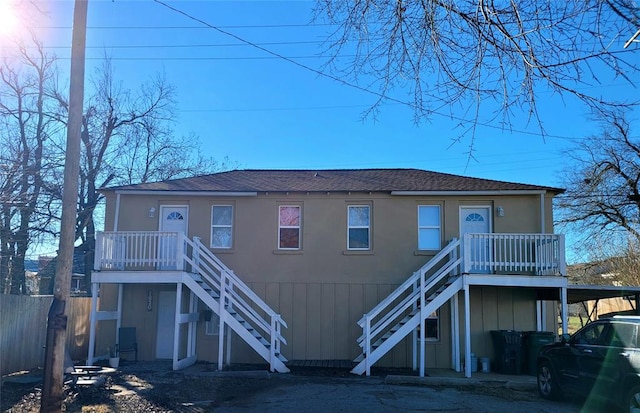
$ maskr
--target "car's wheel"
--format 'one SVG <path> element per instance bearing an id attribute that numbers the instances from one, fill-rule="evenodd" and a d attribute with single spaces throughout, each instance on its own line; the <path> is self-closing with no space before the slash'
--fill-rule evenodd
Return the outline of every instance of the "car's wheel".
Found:
<path id="1" fill-rule="evenodd" d="M 622 412 L 635 413 L 640 413 L 640 385 L 634 385 L 626 392 L 625 397 L 623 401 L 622 408 Z"/>
<path id="2" fill-rule="evenodd" d="M 555 374 L 550 365 L 549 362 L 543 361 L 538 365 L 537 384 L 539 393 L 544 399 L 556 400 L 561 398 L 561 392 Z"/>

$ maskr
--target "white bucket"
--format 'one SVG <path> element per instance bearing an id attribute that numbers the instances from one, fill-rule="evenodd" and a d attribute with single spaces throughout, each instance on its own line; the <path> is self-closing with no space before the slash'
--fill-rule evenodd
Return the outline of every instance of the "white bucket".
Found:
<path id="1" fill-rule="evenodd" d="M 490 359 L 487 357 L 482 357 L 481 359 L 480 357 L 481 371 L 483 373 L 489 373 L 490 371 Z"/>
<path id="2" fill-rule="evenodd" d="M 473 372 L 477 372 L 478 370 L 478 360 L 474 353 L 471 353 L 470 355 L 471 367 L 471 371 Z"/>

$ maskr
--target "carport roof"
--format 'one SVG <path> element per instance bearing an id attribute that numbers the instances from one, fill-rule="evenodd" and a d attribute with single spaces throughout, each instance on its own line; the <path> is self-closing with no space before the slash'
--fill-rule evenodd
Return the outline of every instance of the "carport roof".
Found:
<path id="1" fill-rule="evenodd" d="M 640 294 L 640 287 L 625 286 L 621 287 L 604 285 L 569 285 L 567 291 L 567 301 L 569 304 L 586 301 L 619 297 L 633 297 Z"/>

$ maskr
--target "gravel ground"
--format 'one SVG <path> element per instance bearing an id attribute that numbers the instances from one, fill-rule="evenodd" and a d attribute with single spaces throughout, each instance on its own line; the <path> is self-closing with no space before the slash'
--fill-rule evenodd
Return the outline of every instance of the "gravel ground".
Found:
<path id="1" fill-rule="evenodd" d="M 93 412 L 100 413 L 123 412 L 181 412 L 190 413 L 209 412 L 234 406 L 242 406 L 261 393 L 282 386 L 302 386 L 313 384 L 322 386 L 332 383 L 350 384 L 371 383 L 371 380 L 350 374 L 348 369 L 312 368 L 292 368 L 291 374 L 268 374 L 266 366 L 246 365 L 234 365 L 232 373 L 216 374 L 214 364 L 200 363 L 178 372 L 172 371 L 170 363 L 141 362 L 122 365 L 116 373 L 109 375 L 103 385 L 84 387 L 66 385 L 63 410 L 69 412 Z M 26 384 L 15 383 L 5 377 L 2 382 L 0 398 L 0 408 L 6 413 L 40 412 L 41 382 Z M 505 391 L 504 388 L 493 388 L 485 386 L 481 389 L 465 388 L 465 392 L 482 394 L 486 396 L 493 396 L 519 403 L 539 400 L 534 392 Z M 411 370 L 385 369 L 372 369 L 373 381 L 381 383 L 388 374 L 411 375 Z M 42 371 L 22 372 L 20 376 L 38 376 Z M 239 370 L 248 370 L 240 375 Z"/>

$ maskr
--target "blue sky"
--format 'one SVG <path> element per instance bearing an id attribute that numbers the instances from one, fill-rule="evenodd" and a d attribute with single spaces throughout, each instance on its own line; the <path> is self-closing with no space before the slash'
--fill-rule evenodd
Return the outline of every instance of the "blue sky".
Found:
<path id="1" fill-rule="evenodd" d="M 453 142 L 469 125 L 438 114 L 416 125 L 412 109 L 397 103 L 384 103 L 375 117 L 363 115 L 377 97 L 319 74 L 328 58 L 322 41 L 335 26 L 312 24 L 313 1 L 166 1 L 171 5 L 221 30 L 216 30 L 152 1 L 90 0 L 87 36 L 87 74 L 99 65 L 105 53 L 112 58 L 117 77 L 125 87 L 135 89 L 140 83 L 161 72 L 176 89 L 177 110 L 175 132 L 200 136 L 207 154 L 221 161 L 224 157 L 244 168 L 417 168 L 485 178 L 553 186 L 561 186 L 560 173 L 565 164 L 562 152 L 578 139 L 596 133 L 598 127 L 589 121 L 587 109 L 571 99 L 564 99 L 543 91 L 538 102 L 548 136 L 542 138 L 537 127 L 529 124 L 526 113 L 514 108 L 512 130 L 503 129 L 491 115 L 495 102 L 483 102 L 483 113 L 473 141 L 474 159 L 469 158 L 471 135 L 467 134 L 460 142 Z M 35 1 L 48 14 L 36 23 L 47 50 L 62 58 L 61 70 L 68 70 L 73 1 Z M 602 85 L 594 86 L 593 93 L 628 99 L 637 97 L 639 92 L 620 79 L 600 79 Z M 464 101 L 450 110 L 460 118 L 469 119 L 468 108 L 476 103 Z M 410 101 L 405 89 L 394 90 L 395 98 Z M 237 38 L 288 58 L 278 58 Z M 640 66 L 640 49 L 634 56 Z"/>

